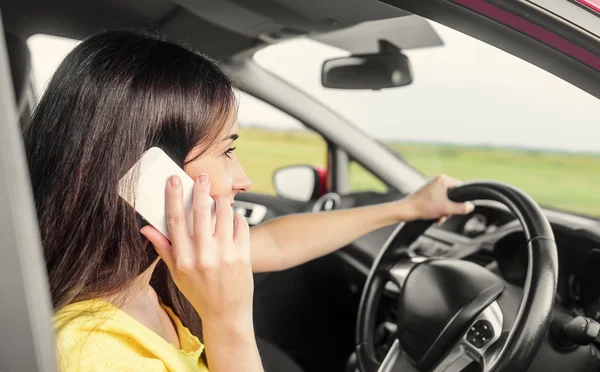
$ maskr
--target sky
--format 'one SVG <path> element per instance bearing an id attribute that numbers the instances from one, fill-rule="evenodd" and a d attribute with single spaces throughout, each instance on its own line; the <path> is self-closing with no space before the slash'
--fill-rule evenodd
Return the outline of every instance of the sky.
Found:
<path id="1" fill-rule="evenodd" d="M 403 51 L 411 61 L 415 81 L 409 86 L 378 91 L 349 91 L 325 88 L 320 85 L 320 68 L 325 59 L 348 55 L 348 52 L 305 38 L 294 39 L 263 49 L 255 57 L 259 64 L 323 101 L 370 135 L 386 141 L 412 141 L 523 147 L 528 148 L 600 152 L 600 119 L 600 100 L 539 68 L 491 46 L 441 25 L 430 22 L 445 44 L 441 47 Z M 75 45 L 75 41 L 37 34 L 28 40 L 32 53 L 35 84 L 38 91 L 42 91 L 58 64 Z M 288 116 L 250 96 L 240 95 L 240 123 L 276 128 L 300 129 L 303 125 Z"/>

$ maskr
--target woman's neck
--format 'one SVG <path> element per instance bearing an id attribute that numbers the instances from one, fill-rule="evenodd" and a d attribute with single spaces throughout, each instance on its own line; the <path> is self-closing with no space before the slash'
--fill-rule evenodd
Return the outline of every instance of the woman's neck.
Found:
<path id="1" fill-rule="evenodd" d="M 152 274 L 159 260 L 158 258 L 153 264 L 135 279 L 135 281 L 126 289 L 115 295 L 108 298 L 109 301 L 115 303 L 123 311 L 132 317 L 176 347 L 180 348 L 177 332 L 173 323 L 167 312 L 161 305 L 158 295 L 150 284 Z"/>
<path id="2" fill-rule="evenodd" d="M 141 305 L 145 306 L 149 304 L 159 305 L 158 297 L 150 283 L 153 273 L 160 259 L 156 259 L 149 267 L 138 276 L 130 286 L 117 294 L 119 306 L 122 307 L 128 307 Z"/>

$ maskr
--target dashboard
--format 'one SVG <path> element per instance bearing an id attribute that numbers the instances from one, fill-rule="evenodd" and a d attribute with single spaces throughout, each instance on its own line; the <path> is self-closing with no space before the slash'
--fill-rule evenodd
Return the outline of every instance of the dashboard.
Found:
<path id="1" fill-rule="evenodd" d="M 479 205 L 472 214 L 464 216 L 454 216 L 441 226 L 432 228 L 408 249 L 415 255 L 434 257 L 451 257 L 465 259 L 479 264 L 498 274 L 506 281 L 519 287 L 523 287 L 526 279 L 528 263 L 527 241 L 519 223 L 508 211 L 491 205 Z M 577 216 L 560 216 L 558 212 L 546 213 L 553 228 L 557 245 L 559 262 L 559 278 L 556 297 L 556 302 L 568 309 L 574 315 L 585 315 L 600 322 L 600 222 Z"/>
<path id="2" fill-rule="evenodd" d="M 435 257 L 450 257 L 459 258 L 477 263 L 500 275 L 506 281 L 519 287 L 523 287 L 527 276 L 528 257 L 527 242 L 520 224 L 508 211 L 489 205 L 479 205 L 472 214 L 464 216 L 454 216 L 441 226 L 431 228 L 409 248 L 413 255 Z M 570 311 L 574 315 L 585 315 L 600 322 L 600 222 L 589 220 L 583 217 L 557 218 L 558 212 L 548 216 L 553 229 L 558 251 L 559 265 L 559 273 L 556 302 Z"/>
<path id="3" fill-rule="evenodd" d="M 504 206 L 496 202 L 477 201 L 475 210 L 469 215 L 451 217 L 440 226 L 432 226 L 408 248 L 409 254 L 415 256 L 456 258 L 473 262 L 485 267 L 500 276 L 515 290 L 521 291 L 526 281 L 528 262 L 527 240 L 520 224 Z M 555 305 L 555 314 L 583 315 L 600 321 L 600 221 L 550 210 L 544 210 L 553 230 L 557 244 L 559 267 L 559 274 Z M 395 230 L 394 226 L 382 229 L 358 240 L 340 253 L 347 253 L 345 261 L 360 269 L 365 278 L 379 250 Z M 381 345 L 377 352 L 384 356 L 391 341 L 390 337 L 394 334 L 398 294 L 391 286 L 386 286 L 380 309 L 377 332 Z M 578 368 L 584 357 L 550 352 L 551 346 L 544 347 L 530 370 L 535 371 L 565 370 L 562 363 L 571 363 L 571 371 L 586 370 L 590 368 Z M 600 344 L 591 349 L 594 359 L 600 360 Z M 585 353 L 585 349 L 581 349 L 580 353 Z"/>

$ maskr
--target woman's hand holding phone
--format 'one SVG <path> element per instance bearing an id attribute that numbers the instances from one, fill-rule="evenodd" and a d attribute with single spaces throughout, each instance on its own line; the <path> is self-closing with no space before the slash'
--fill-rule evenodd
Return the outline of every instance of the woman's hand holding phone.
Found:
<path id="1" fill-rule="evenodd" d="M 238 327 L 248 325 L 252 328 L 252 312 L 253 278 L 250 260 L 249 235 L 249 227 L 244 217 L 234 214 L 229 202 L 226 198 L 215 198 L 216 208 L 216 222 L 213 235 L 211 211 L 209 200 L 210 183 L 206 174 L 202 174 L 194 183 L 193 196 L 193 236 L 189 234 L 187 218 L 184 207 L 181 180 L 176 176 L 171 177 L 166 188 L 166 218 L 171 242 L 157 230 L 150 226 L 143 227 L 142 233 L 148 238 L 168 267 L 177 286 L 194 307 L 205 324 L 213 322 L 224 323 Z"/>
<path id="2" fill-rule="evenodd" d="M 168 267 L 177 286 L 195 308 L 203 322 L 203 336 L 211 370 L 229 372 L 243 370 L 251 372 L 264 372 L 256 343 L 254 332 L 252 314 L 253 278 L 250 261 L 249 226 L 243 216 L 233 214 L 233 210 L 226 198 L 215 198 L 216 210 L 216 222 L 213 234 L 210 200 L 209 196 L 210 184 L 207 174 L 203 174 L 194 182 L 192 207 L 193 223 L 193 234 L 190 234 L 184 206 L 181 180 L 176 176 L 171 177 L 166 188 L 166 220 L 171 242 L 155 228 L 148 226 L 143 228 L 142 232 L 151 242 Z"/>

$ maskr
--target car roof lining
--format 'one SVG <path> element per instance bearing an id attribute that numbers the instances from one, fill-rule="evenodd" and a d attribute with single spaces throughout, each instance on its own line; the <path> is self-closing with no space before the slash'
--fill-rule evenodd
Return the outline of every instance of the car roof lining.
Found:
<path id="1" fill-rule="evenodd" d="M 2 11 L 5 28 L 11 32 L 25 38 L 37 33 L 43 33 L 77 39 L 81 39 L 98 30 L 129 24 L 133 21 L 150 23 L 156 25 L 160 25 L 163 19 L 168 18 L 170 13 L 177 10 L 178 6 L 168 0 L 131 0 L 125 1 L 111 0 L 101 1 L 83 0 L 79 1 L 59 0 L 50 1 L 38 0 L 12 1 L 1 0 L 0 5 Z"/>
<path id="2" fill-rule="evenodd" d="M 81 40 L 94 32 L 109 28 L 150 26 L 160 28 L 170 39 L 188 41 L 215 58 L 226 60 L 243 51 L 301 35 L 316 38 L 320 41 L 341 48 L 348 46 L 338 43 L 339 38 L 319 38 L 323 33 L 342 30 L 364 22 L 408 16 L 407 12 L 375 0 L 330 0 L 326 1 L 252 0 L 136 0 L 125 1 L 111 0 L 100 2 L 93 0 L 81 0 L 77 1 L 61 0 L 48 1 L 42 0 L 0 0 L 5 26 L 8 31 L 25 38 L 37 33 L 48 34 Z M 418 48 L 444 45 L 435 31 L 424 19 L 418 26 L 413 19 L 408 23 L 409 29 L 396 21 L 393 31 L 395 44 L 401 49 Z M 362 52 L 355 47 L 351 52 Z"/>
<path id="3" fill-rule="evenodd" d="M 334 38 L 336 34 L 344 33 L 363 26 L 358 23 L 376 19 L 387 19 L 393 16 L 408 19 L 405 15 L 410 12 L 446 25 L 495 46 L 534 64 L 600 98 L 600 73 L 528 37 L 489 19 L 457 7 L 449 2 L 425 0 L 416 2 L 408 0 L 307 0 L 303 1 L 283 0 L 179 0 L 175 3 L 169 0 L 108 0 L 100 2 L 93 0 L 0 0 L 0 4 L 7 31 L 25 38 L 37 32 L 81 39 L 96 31 L 108 28 L 150 24 L 162 30 L 169 39 L 186 41 L 216 59 L 230 61 L 234 56 L 242 54 L 247 56 L 264 46 L 270 45 L 267 41 L 275 41 L 307 32 L 307 36 L 328 44 L 348 48 L 347 37 Z M 399 28 L 397 44 L 399 48 L 439 45 L 439 38 L 434 31 L 422 40 L 406 37 L 412 32 Z M 253 18 L 246 23 L 240 16 L 251 14 Z M 426 34 L 422 29 L 414 34 Z M 432 27 L 423 20 L 424 27 Z M 372 36 L 369 48 L 373 48 Z M 366 44 L 357 43 L 364 49 Z M 215 18 L 221 12 L 220 18 Z"/>

